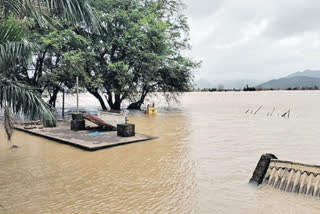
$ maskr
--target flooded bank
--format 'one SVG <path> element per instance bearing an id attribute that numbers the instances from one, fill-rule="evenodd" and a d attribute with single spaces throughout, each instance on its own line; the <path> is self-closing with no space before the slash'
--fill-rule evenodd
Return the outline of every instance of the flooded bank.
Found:
<path id="1" fill-rule="evenodd" d="M 9 149 L 2 131 L 0 149 L 0 203 L 8 211 L 0 210 L 4 213 L 320 213 L 320 199 L 282 192 L 263 185 L 255 189 L 247 184 L 261 154 L 269 152 L 288 160 L 319 165 L 320 133 L 318 126 L 320 119 L 320 91 L 277 91 L 267 92 L 189 93 L 182 96 L 181 103 L 169 107 L 164 103 L 156 102 L 158 115 L 145 115 L 141 112 L 129 112 L 129 121 L 135 123 L 137 132 L 160 137 L 152 141 L 112 148 L 91 153 L 16 131 L 13 137 L 13 144 L 18 145 L 18 149 Z M 87 102 L 90 112 L 99 106 L 94 99 L 87 96 L 79 100 L 84 106 Z M 262 105 L 264 106 L 255 114 L 245 113 L 249 109 L 257 109 Z M 290 110 L 290 118 L 282 118 L 280 114 Z M 73 98 L 69 97 L 67 104 L 72 108 Z M 275 108 L 273 116 L 266 116 Z"/>

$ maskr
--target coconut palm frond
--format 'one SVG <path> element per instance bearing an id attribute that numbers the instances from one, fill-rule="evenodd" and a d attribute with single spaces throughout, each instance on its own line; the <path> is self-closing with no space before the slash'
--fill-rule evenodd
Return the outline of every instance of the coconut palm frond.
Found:
<path id="1" fill-rule="evenodd" d="M 28 13 L 32 20 L 33 20 L 32 24 L 36 24 L 41 28 L 56 28 L 61 27 L 57 21 L 51 17 L 45 12 L 43 10 L 33 9 L 28 8 L 29 12 Z"/>
<path id="2" fill-rule="evenodd" d="M 4 111 L 4 126 L 7 136 L 9 143 L 11 140 L 11 138 L 13 133 L 13 129 L 14 127 L 12 119 L 11 114 L 7 106 L 5 106 Z"/>
<path id="3" fill-rule="evenodd" d="M 23 1 L 21 0 L 0 0 L 0 4 L 2 7 L 2 11 L 0 11 L 2 16 L 7 17 L 10 15 L 12 15 L 17 16 L 17 17 L 21 15 L 21 13 L 23 6 Z"/>
<path id="4" fill-rule="evenodd" d="M 70 22 L 78 25 L 80 23 L 84 24 L 93 28 L 98 28 L 99 26 L 97 19 L 92 10 L 92 9 L 88 3 L 87 0 L 44 0 L 45 2 L 46 7 L 48 7 L 50 11 L 55 11 L 61 15 L 64 18 Z"/>
<path id="5" fill-rule="evenodd" d="M 26 14 L 34 19 L 39 25 L 39 26 L 54 27 L 53 23 L 56 24 L 52 19 L 52 17 L 60 17 L 68 22 L 73 25 L 80 26 L 85 26 L 90 28 L 94 30 L 99 30 L 99 23 L 90 6 L 86 0 L 40 0 L 36 1 L 32 0 L 25 0 L 25 8 Z"/>
<path id="6" fill-rule="evenodd" d="M 9 15 L 13 15 L 20 18 L 29 17 L 33 18 L 40 26 L 52 26 L 50 25 L 52 17 L 59 17 L 66 20 L 70 23 L 74 25 L 84 25 L 93 29 L 94 30 L 99 30 L 99 24 L 96 17 L 87 1 L 88 0 L 0 0 L 0 17 L 5 17 L 6 19 Z"/>
<path id="7" fill-rule="evenodd" d="M 26 28 L 22 27 L 22 22 L 19 23 L 19 22 L 15 20 L 10 18 L 2 22 L 0 22 L 0 43 L 3 43 L 9 41 L 21 41 L 24 37 L 25 33 L 25 29 Z"/>
<path id="8" fill-rule="evenodd" d="M 54 126 L 56 122 L 56 119 L 52 112 L 50 107 L 34 90 L 27 86 L 23 84 L 11 81 L 5 78 L 0 76 L 0 107 L 2 108 L 6 106 L 12 110 L 12 112 L 16 114 L 21 113 L 26 117 L 31 120 L 42 120 L 46 126 Z"/>
<path id="9" fill-rule="evenodd" d="M 24 40 L 25 41 L 15 42 L 7 42 L 3 44 L 0 44 L 0 66 L 3 68 L 13 68 L 17 63 L 30 61 L 32 58 L 31 51 L 33 48 L 32 44 Z"/>
<path id="10" fill-rule="evenodd" d="M 22 60 L 31 59 L 31 51 L 33 47 L 30 43 L 23 39 L 25 36 L 25 30 L 24 21 L 17 20 L 10 18 L 0 23 L 0 65 L 2 69 L 9 66 L 13 67 Z"/>

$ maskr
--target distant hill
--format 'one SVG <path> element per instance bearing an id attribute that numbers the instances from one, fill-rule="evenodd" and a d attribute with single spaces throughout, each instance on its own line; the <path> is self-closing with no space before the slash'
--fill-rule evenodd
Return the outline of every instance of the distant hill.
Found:
<path id="1" fill-rule="evenodd" d="M 287 76 L 288 78 L 298 76 L 303 76 L 316 78 L 320 78 L 320 70 L 304 70 L 306 71 L 298 72 L 294 73 Z"/>
<path id="2" fill-rule="evenodd" d="M 320 87 L 320 71 L 314 70 L 306 70 L 302 72 L 297 72 L 287 76 L 283 78 L 271 80 L 262 84 L 261 84 L 256 87 L 259 87 L 267 89 L 271 88 L 275 89 L 279 89 L 296 88 L 296 87 L 301 88 L 306 87 L 304 88 L 317 86 Z"/>

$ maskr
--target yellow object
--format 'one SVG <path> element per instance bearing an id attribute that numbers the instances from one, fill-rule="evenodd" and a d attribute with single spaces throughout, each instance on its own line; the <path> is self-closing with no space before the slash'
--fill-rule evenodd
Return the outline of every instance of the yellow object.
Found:
<path id="1" fill-rule="evenodd" d="M 145 110 L 145 114 L 150 114 L 157 113 L 157 111 L 155 107 L 149 107 Z"/>

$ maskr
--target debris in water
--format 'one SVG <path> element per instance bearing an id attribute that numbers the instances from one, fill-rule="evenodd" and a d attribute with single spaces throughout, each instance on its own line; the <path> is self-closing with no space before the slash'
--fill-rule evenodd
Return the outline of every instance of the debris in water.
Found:
<path id="1" fill-rule="evenodd" d="M 10 148 L 12 151 L 12 149 L 16 149 L 20 147 L 16 145 L 12 145 Z"/>
<path id="2" fill-rule="evenodd" d="M 262 105 L 253 113 L 255 114 L 264 106 Z"/>
<path id="3" fill-rule="evenodd" d="M 272 112 L 271 112 L 270 116 L 272 116 L 275 110 L 275 107 L 274 107 Z"/>
<path id="4" fill-rule="evenodd" d="M 290 108 L 288 111 L 281 115 L 281 117 L 286 117 L 286 115 L 289 119 L 290 115 Z"/>

